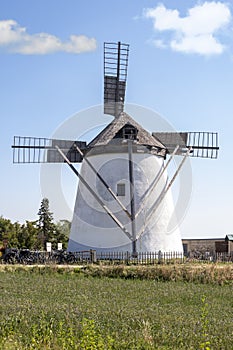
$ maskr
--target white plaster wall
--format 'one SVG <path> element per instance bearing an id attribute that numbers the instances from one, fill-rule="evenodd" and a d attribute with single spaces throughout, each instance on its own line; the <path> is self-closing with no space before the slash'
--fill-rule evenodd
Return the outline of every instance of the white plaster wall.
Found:
<path id="1" fill-rule="evenodd" d="M 173 226 L 169 229 L 169 222 L 174 210 L 172 196 L 170 190 L 166 195 L 159 207 L 156 210 L 156 202 L 163 191 L 167 181 L 167 173 L 165 172 L 159 182 L 152 194 L 145 200 L 145 196 L 148 190 L 153 184 L 163 166 L 164 159 L 147 153 L 133 153 L 134 171 L 134 181 L 135 205 L 136 213 L 142 208 L 136 219 L 136 229 L 137 235 L 143 231 L 137 242 L 137 251 L 183 251 L 180 233 L 178 227 Z M 118 251 L 120 250 L 131 251 L 131 244 L 130 240 L 98 203 L 95 198 L 91 195 L 83 184 L 79 181 L 77 196 L 75 205 L 68 250 L 73 251 L 84 249 L 114 250 Z M 122 182 L 126 184 L 126 197 L 119 197 L 130 213 L 130 197 L 129 176 L 128 153 L 117 154 L 115 153 L 107 153 L 105 154 L 89 156 L 88 159 L 100 173 L 112 190 L 116 193 L 117 183 Z M 81 173 L 84 178 L 100 197 L 106 205 L 125 226 L 130 233 L 131 231 L 131 223 L 129 218 L 110 194 L 84 160 L 81 169 Z M 153 214 L 149 221 L 145 220 L 152 211 Z"/>

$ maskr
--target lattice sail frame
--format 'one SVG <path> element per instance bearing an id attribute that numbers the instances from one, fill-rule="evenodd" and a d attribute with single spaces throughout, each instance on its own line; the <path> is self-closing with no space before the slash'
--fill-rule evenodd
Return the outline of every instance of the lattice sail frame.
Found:
<path id="1" fill-rule="evenodd" d="M 61 140 L 44 138 L 15 136 L 14 138 L 14 142 L 12 146 L 13 150 L 13 163 L 21 164 L 28 163 L 64 163 L 64 159 L 57 150 L 56 146 L 63 151 L 63 152 L 71 163 L 81 163 L 83 158 L 77 150 L 76 145 L 83 151 L 86 149 L 86 142 L 82 141 Z"/>
<path id="2" fill-rule="evenodd" d="M 124 110 L 124 105 L 126 85 L 128 64 L 129 48 L 129 44 L 124 44 L 120 42 L 116 43 L 109 42 L 105 42 L 104 45 L 104 113 L 112 115 L 116 117 Z"/>
<path id="3" fill-rule="evenodd" d="M 167 148 L 168 154 L 171 154 L 178 145 L 179 147 L 176 153 L 178 155 L 184 155 L 190 147 L 192 150 L 190 154 L 191 157 L 195 157 L 216 159 L 218 155 L 218 149 L 219 151 L 218 142 L 218 134 L 214 132 L 153 132 L 152 135 L 154 137 L 158 140 Z"/>

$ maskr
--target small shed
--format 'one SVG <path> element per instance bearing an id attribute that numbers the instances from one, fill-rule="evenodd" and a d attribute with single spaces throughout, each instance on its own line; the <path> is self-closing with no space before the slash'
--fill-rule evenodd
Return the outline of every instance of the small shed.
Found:
<path id="1" fill-rule="evenodd" d="M 230 254 L 233 250 L 233 234 L 227 234 L 225 238 L 225 240 L 228 244 L 228 253 Z"/>
<path id="2" fill-rule="evenodd" d="M 223 237 L 221 238 L 194 238 L 182 239 L 184 254 L 187 255 L 190 253 L 197 253 L 206 254 L 207 252 L 211 254 L 211 255 L 215 253 L 228 253 L 228 243 Z M 233 250 L 233 245 L 232 247 L 232 252 Z"/>

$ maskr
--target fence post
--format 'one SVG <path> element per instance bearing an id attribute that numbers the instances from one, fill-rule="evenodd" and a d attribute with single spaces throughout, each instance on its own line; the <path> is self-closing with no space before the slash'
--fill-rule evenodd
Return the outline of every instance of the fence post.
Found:
<path id="1" fill-rule="evenodd" d="M 162 260 L 163 256 L 161 251 L 159 249 L 158 256 L 158 263 L 161 264 L 162 262 Z"/>
<path id="2" fill-rule="evenodd" d="M 90 259 L 91 263 L 96 263 L 97 259 L 96 258 L 96 250 L 94 250 L 90 249 Z"/>

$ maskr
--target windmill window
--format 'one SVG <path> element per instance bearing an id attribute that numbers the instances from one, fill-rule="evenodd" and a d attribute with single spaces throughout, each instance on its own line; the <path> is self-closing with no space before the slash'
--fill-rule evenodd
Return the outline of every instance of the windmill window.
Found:
<path id="1" fill-rule="evenodd" d="M 123 138 L 125 139 L 129 139 L 136 140 L 137 136 L 137 132 L 138 132 L 136 128 L 130 125 L 126 125 L 123 129 Z"/>
<path id="2" fill-rule="evenodd" d="M 114 138 L 121 138 L 126 139 L 137 140 L 137 138 L 138 130 L 133 126 L 129 124 L 127 124 L 122 128 L 115 134 Z"/>
<path id="3" fill-rule="evenodd" d="M 117 186 L 117 196 L 125 196 L 125 184 L 123 183 L 118 183 Z"/>

